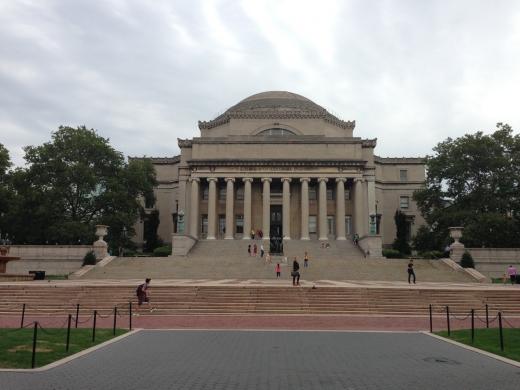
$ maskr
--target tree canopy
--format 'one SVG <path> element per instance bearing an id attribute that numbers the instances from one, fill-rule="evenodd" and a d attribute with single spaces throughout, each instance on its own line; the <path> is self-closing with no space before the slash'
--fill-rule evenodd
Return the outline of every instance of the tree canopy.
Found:
<path id="1" fill-rule="evenodd" d="M 24 148 L 27 167 L 16 169 L 11 175 L 10 180 L 15 196 L 3 221 L 4 228 L 8 228 L 11 236 L 16 236 L 16 242 L 29 244 L 58 243 L 67 244 L 88 243 L 94 240 L 94 224 L 110 225 L 109 234 L 112 239 L 120 236 L 125 228 L 128 236 L 135 234 L 132 226 L 143 213 L 141 198 L 148 204 L 155 204 L 155 197 L 153 187 L 157 185 L 156 172 L 150 159 L 140 159 L 126 163 L 122 154 L 111 147 L 108 140 L 83 126 L 75 128 L 59 126 L 58 131 L 52 133 L 52 141 L 39 146 L 28 146 Z"/>
<path id="2" fill-rule="evenodd" d="M 512 128 L 506 124 L 498 123 L 496 132 L 486 136 L 481 132 L 466 135 L 456 139 L 449 138 L 435 147 L 433 156 L 427 156 L 425 162 L 427 177 L 423 189 L 414 192 L 413 198 L 428 224 L 414 239 L 416 249 L 442 249 L 448 238 L 448 226 L 460 226 L 465 227 L 461 241 L 468 247 L 518 247 L 520 243 L 520 190 L 519 186 L 520 176 L 520 137 L 513 134 Z M 422 248 L 427 245 L 436 247 Z"/>
<path id="3" fill-rule="evenodd" d="M 0 142 L 0 216 L 7 211 L 9 202 L 11 198 L 11 192 L 9 191 L 8 180 L 9 170 L 12 165 L 9 154 L 8 150 Z"/>

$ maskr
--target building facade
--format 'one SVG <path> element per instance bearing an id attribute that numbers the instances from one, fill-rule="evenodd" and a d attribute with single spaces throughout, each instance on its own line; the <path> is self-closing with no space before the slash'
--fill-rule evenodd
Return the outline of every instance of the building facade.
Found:
<path id="1" fill-rule="evenodd" d="M 200 239 L 251 240 L 251 231 L 261 231 L 264 239 L 274 235 L 287 240 L 347 240 L 357 233 L 360 237 L 369 233 L 372 213 L 375 231 L 382 236 L 383 246 L 389 246 L 395 238 L 394 212 L 399 209 L 407 215 L 410 238 L 423 221 L 411 197 L 414 190 L 419 189 L 425 178 L 425 170 L 421 158 L 382 158 L 373 154 L 378 141 L 354 136 L 355 122 L 342 120 L 307 98 L 290 92 L 264 92 L 246 98 L 211 121 L 199 122 L 200 137 L 177 140 L 181 155 L 169 158 L 152 158 L 157 171 L 159 184 L 156 190 L 157 202 L 154 207 L 160 214 L 159 235 L 168 243 L 179 228 L 179 215 L 183 214 L 183 231 Z M 135 241 L 139 243 L 147 239 L 146 220 L 137 224 Z"/>

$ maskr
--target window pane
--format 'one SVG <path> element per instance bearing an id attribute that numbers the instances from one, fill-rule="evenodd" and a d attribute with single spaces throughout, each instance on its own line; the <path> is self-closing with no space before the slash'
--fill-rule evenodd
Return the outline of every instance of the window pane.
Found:
<path id="1" fill-rule="evenodd" d="M 409 197 L 400 197 L 400 207 L 403 209 L 408 209 L 409 207 Z"/>
<path id="2" fill-rule="evenodd" d="M 331 187 L 327 187 L 326 192 L 326 199 L 329 200 L 333 200 L 333 189 Z"/>
<path id="3" fill-rule="evenodd" d="M 221 185 L 219 189 L 219 199 L 222 200 L 226 200 L 227 190 L 227 186 L 225 185 Z"/>
<path id="4" fill-rule="evenodd" d="M 225 215 L 219 215 L 218 218 L 218 232 L 221 233 L 225 233 L 226 221 Z"/>
<path id="5" fill-rule="evenodd" d="M 317 198 L 317 191 L 316 186 L 309 186 L 309 200 L 316 200 Z"/>
<path id="6" fill-rule="evenodd" d="M 350 190 L 345 190 L 345 200 L 350 200 Z"/>
<path id="7" fill-rule="evenodd" d="M 243 234 L 243 226 L 244 222 L 243 219 L 243 215 L 241 214 L 237 214 L 236 217 L 236 233 L 241 234 Z"/>
<path id="8" fill-rule="evenodd" d="M 208 200 L 209 198 L 209 184 L 208 186 L 207 184 L 202 186 L 202 199 L 204 200 Z"/>
<path id="9" fill-rule="evenodd" d="M 405 182 L 407 181 L 407 170 L 400 170 L 400 181 Z"/>
<path id="10" fill-rule="evenodd" d="M 345 233 L 347 234 L 351 234 L 351 216 L 345 216 Z"/>
<path id="11" fill-rule="evenodd" d="M 208 231 L 208 216 L 206 215 L 202 215 L 202 221 L 201 225 L 202 229 L 202 233 L 207 233 Z"/>
<path id="12" fill-rule="evenodd" d="M 236 196 L 236 200 L 244 200 L 244 186 L 239 186 L 237 187 Z"/>
<path id="13" fill-rule="evenodd" d="M 327 216 L 328 234 L 334 234 L 334 216 Z"/>
<path id="14" fill-rule="evenodd" d="M 317 232 L 317 216 L 315 215 L 310 215 L 309 218 L 309 233 L 312 234 L 316 234 Z"/>

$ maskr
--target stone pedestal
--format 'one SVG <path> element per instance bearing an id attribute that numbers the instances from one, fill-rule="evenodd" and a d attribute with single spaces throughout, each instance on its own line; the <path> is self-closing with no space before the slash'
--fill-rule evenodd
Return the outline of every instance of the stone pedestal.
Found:
<path id="1" fill-rule="evenodd" d="M 463 227 L 449 227 L 451 237 L 456 241 L 450 245 L 450 258 L 456 262 L 460 262 L 462 255 L 465 250 L 465 246 L 458 241 L 462 236 Z"/>
<path id="2" fill-rule="evenodd" d="M 106 234 L 107 230 L 109 226 L 103 225 L 96 225 L 96 236 L 98 236 L 98 241 L 94 242 L 93 246 L 97 261 L 99 261 L 105 258 L 108 254 L 107 250 L 108 248 L 108 244 L 104 241 L 104 237 Z"/>
<path id="3" fill-rule="evenodd" d="M 382 257 L 382 235 L 364 235 L 359 238 L 358 246 L 365 252 L 370 251 L 370 257 L 374 257 L 378 258 Z"/>

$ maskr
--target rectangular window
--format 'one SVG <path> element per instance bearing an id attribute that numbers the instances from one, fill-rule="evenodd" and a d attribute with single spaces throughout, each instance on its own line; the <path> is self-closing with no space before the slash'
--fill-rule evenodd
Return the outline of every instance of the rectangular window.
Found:
<path id="1" fill-rule="evenodd" d="M 219 200 L 226 200 L 227 192 L 227 185 L 221 185 L 219 188 Z"/>
<path id="2" fill-rule="evenodd" d="M 329 200 L 333 200 L 333 187 L 331 186 L 327 186 L 326 189 L 326 199 Z"/>
<path id="3" fill-rule="evenodd" d="M 312 234 L 316 234 L 317 232 L 317 216 L 315 215 L 309 215 L 309 233 Z"/>
<path id="4" fill-rule="evenodd" d="M 206 215 L 202 215 L 201 218 L 201 227 L 202 231 L 201 231 L 203 234 L 207 234 L 208 232 L 208 216 Z"/>
<path id="5" fill-rule="evenodd" d="M 243 214 L 237 214 L 236 217 L 236 233 L 239 234 L 243 234 L 244 224 L 244 218 Z"/>
<path id="6" fill-rule="evenodd" d="M 401 196 L 400 199 L 400 208 L 403 209 L 409 209 L 409 197 L 407 196 Z"/>
<path id="7" fill-rule="evenodd" d="M 208 200 L 209 198 L 209 184 L 202 184 L 202 199 L 204 200 Z"/>
<path id="8" fill-rule="evenodd" d="M 334 233 L 334 216 L 327 216 L 327 222 L 328 230 L 328 234 L 333 235 Z"/>
<path id="9" fill-rule="evenodd" d="M 317 198 L 317 190 L 316 186 L 309 186 L 309 200 L 316 200 Z"/>
<path id="10" fill-rule="evenodd" d="M 405 182 L 409 181 L 407 179 L 407 170 L 401 170 L 399 172 L 400 180 L 401 182 Z"/>
<path id="11" fill-rule="evenodd" d="M 351 225 L 352 217 L 350 216 L 345 216 L 345 233 L 348 234 L 352 234 L 351 229 L 352 223 Z"/>
<path id="12" fill-rule="evenodd" d="M 218 233 L 225 233 L 226 221 L 225 215 L 219 215 L 218 218 Z"/>
<path id="13" fill-rule="evenodd" d="M 345 195 L 344 199 L 346 200 L 350 200 L 350 190 L 345 190 Z"/>
<path id="14" fill-rule="evenodd" d="M 244 186 L 237 186 L 236 193 L 236 200 L 244 200 Z"/>

